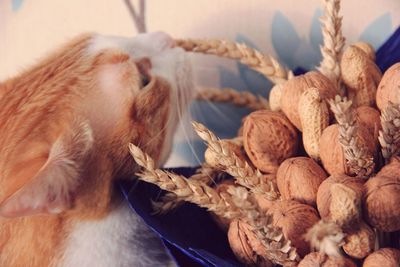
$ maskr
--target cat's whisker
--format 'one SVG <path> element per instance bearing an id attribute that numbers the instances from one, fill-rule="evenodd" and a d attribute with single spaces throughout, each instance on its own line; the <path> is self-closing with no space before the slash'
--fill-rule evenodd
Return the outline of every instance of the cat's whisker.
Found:
<path id="1" fill-rule="evenodd" d="M 152 141 L 155 141 L 153 140 L 157 138 L 170 126 L 168 125 L 172 122 L 172 118 L 170 115 L 167 121 L 163 127 L 158 133 L 148 140 L 149 141 L 145 143 L 143 147 L 145 147 L 149 145 Z"/>
<path id="2" fill-rule="evenodd" d="M 212 110 L 214 112 L 221 117 L 227 121 L 228 123 L 235 124 L 235 120 L 234 120 L 229 116 L 222 112 L 218 107 L 218 106 L 211 101 L 207 100 L 200 100 L 203 102 L 207 104 Z M 200 107 L 198 109 L 202 111 Z"/>
<path id="3" fill-rule="evenodd" d="M 182 106 L 178 105 L 178 113 L 180 125 L 182 129 L 185 139 L 189 147 L 199 166 L 203 165 L 202 164 L 192 144 L 192 140 L 189 138 L 188 133 L 184 124 L 184 120 L 182 114 Z M 191 125 L 192 118 L 190 112 L 187 112 L 188 124 Z M 209 179 L 210 179 L 211 183 L 216 184 L 216 182 L 213 177 L 211 177 L 208 173 L 207 175 Z M 187 92 L 184 93 L 188 96 L 190 94 Z M 184 99 L 191 99 L 191 97 L 188 97 Z M 192 130 L 191 132 L 194 137 L 194 133 Z"/>

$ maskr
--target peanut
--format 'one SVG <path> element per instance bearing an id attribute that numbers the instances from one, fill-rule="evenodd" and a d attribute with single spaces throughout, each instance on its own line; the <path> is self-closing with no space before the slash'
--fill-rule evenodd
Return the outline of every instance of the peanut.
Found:
<path id="1" fill-rule="evenodd" d="M 308 155 L 315 160 L 319 160 L 320 156 L 319 150 L 320 146 L 320 138 L 324 129 L 329 126 L 329 110 L 326 102 L 323 100 L 319 91 L 317 88 L 310 88 L 304 91 L 300 99 L 299 105 L 298 107 L 301 124 L 303 132 L 303 141 L 304 147 Z"/>
<path id="2" fill-rule="evenodd" d="M 340 63 L 342 72 L 342 78 L 348 90 L 349 98 L 352 100 L 355 107 L 366 105 L 367 106 L 374 106 L 376 95 L 378 85 L 382 77 L 382 74 L 377 66 L 363 50 L 356 46 L 349 46 L 344 52 Z"/>

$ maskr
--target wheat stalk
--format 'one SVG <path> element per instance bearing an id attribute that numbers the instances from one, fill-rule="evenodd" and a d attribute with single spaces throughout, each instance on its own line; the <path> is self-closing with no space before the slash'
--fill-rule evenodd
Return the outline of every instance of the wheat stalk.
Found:
<path id="1" fill-rule="evenodd" d="M 388 106 L 383 110 L 380 118 L 381 120 L 382 129 L 379 133 L 379 141 L 381 145 L 381 149 L 383 157 L 384 157 L 386 162 L 388 162 L 392 156 L 397 155 L 400 151 L 400 104 L 395 104 L 390 102 Z"/>
<path id="2" fill-rule="evenodd" d="M 204 100 L 218 102 L 229 102 L 237 106 L 246 107 L 253 110 L 265 109 L 269 109 L 269 105 L 268 100 L 261 96 L 257 96 L 247 91 L 239 92 L 231 88 L 204 88 L 197 94 L 196 98 L 199 100 Z"/>
<path id="3" fill-rule="evenodd" d="M 173 193 L 168 192 L 158 201 L 153 201 L 152 203 L 154 214 L 165 214 L 177 208 L 185 202 L 182 198 Z M 211 167 L 205 163 L 202 167 L 197 170 L 195 174 L 189 177 L 190 180 L 194 180 L 209 185 L 216 183 L 223 178 L 223 173 Z"/>
<path id="4" fill-rule="evenodd" d="M 339 16 L 340 4 L 340 0 L 325 0 L 324 14 L 321 20 L 322 24 L 323 42 L 323 46 L 321 46 L 322 60 L 318 69 L 322 73 L 333 81 L 339 86 L 340 76 L 340 66 L 339 61 L 342 50 L 344 45 L 345 39 L 342 34 L 342 17 Z"/>
<path id="5" fill-rule="evenodd" d="M 218 163 L 224 167 L 226 172 L 235 178 L 237 183 L 251 190 L 252 192 L 261 194 L 269 200 L 275 200 L 279 199 L 280 195 L 275 185 L 270 181 L 265 181 L 262 174 L 259 170 L 255 170 L 245 161 L 241 159 L 223 142 L 216 137 L 214 133 L 213 133 L 203 125 L 196 122 L 192 122 L 193 127 L 202 140 L 207 142 L 209 148 L 218 155 L 219 162 Z"/>
<path id="6" fill-rule="evenodd" d="M 280 83 L 286 81 L 291 74 L 291 72 L 284 67 L 275 59 L 271 56 L 264 56 L 262 53 L 243 44 L 233 42 L 225 40 L 220 40 L 214 39 L 210 40 L 202 39 L 176 39 L 176 44 L 187 51 L 214 55 L 238 60 L 243 64 L 259 72 L 274 83 Z"/>
<path id="7" fill-rule="evenodd" d="M 140 179 L 154 184 L 165 190 L 172 192 L 186 201 L 191 202 L 212 211 L 218 215 L 230 219 L 243 219 L 251 225 L 255 233 L 265 247 L 265 255 L 260 255 L 278 264 L 285 264 L 297 262 L 299 259 L 296 248 L 292 247 L 290 241 L 285 238 L 280 228 L 273 226 L 271 215 L 261 214 L 257 209 L 257 204 L 245 188 L 230 186 L 226 192 L 218 192 L 204 183 L 194 180 L 187 179 L 180 175 L 154 168 L 154 161 L 138 147 L 132 144 L 129 144 L 130 153 L 137 163 L 143 168 L 142 172 L 136 174 Z"/>
<path id="8" fill-rule="evenodd" d="M 357 133 L 357 125 L 355 113 L 352 107 L 352 102 L 346 98 L 342 98 L 337 95 L 334 100 L 329 100 L 330 107 L 339 125 L 339 141 L 343 148 L 348 167 L 349 174 L 353 174 L 358 177 L 367 178 L 372 174 L 374 167 L 374 163 L 372 155 L 369 154 L 367 149 L 361 142 Z"/>

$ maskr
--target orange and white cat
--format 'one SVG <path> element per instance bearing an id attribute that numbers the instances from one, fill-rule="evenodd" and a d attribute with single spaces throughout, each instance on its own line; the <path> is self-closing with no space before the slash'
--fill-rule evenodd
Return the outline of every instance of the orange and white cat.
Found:
<path id="1" fill-rule="evenodd" d="M 0 84 L 0 266 L 7 267 L 80 266 L 165 266 L 171 262 L 159 240 L 129 208 L 114 185 L 114 180 L 130 178 L 138 169 L 128 152 L 129 142 L 138 145 L 161 165 L 169 155 L 174 131 L 178 119 L 187 106 L 192 90 L 191 67 L 183 50 L 175 47 L 172 38 L 161 32 L 139 35 L 133 38 L 110 37 L 92 34 L 78 37 L 37 65 L 19 75 Z"/>

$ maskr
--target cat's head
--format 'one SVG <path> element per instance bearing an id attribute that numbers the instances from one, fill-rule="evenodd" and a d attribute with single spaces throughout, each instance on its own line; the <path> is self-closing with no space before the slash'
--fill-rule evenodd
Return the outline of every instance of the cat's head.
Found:
<path id="1" fill-rule="evenodd" d="M 180 117 L 185 110 L 191 97 L 192 87 L 191 67 L 183 50 L 174 46 L 174 42 L 168 35 L 159 32 L 139 35 L 134 38 L 109 37 L 97 35 L 87 35 L 74 40 L 33 68 L 0 85 L 0 184 L 0 215 L 12 217 L 40 213 L 58 213 L 73 207 L 75 197 L 87 194 L 98 187 L 107 190 L 111 185 L 111 179 L 133 175 L 135 168 L 135 163 L 129 156 L 127 145 L 131 142 L 139 146 L 161 164 L 165 161 L 170 152 L 174 130 Z"/>

